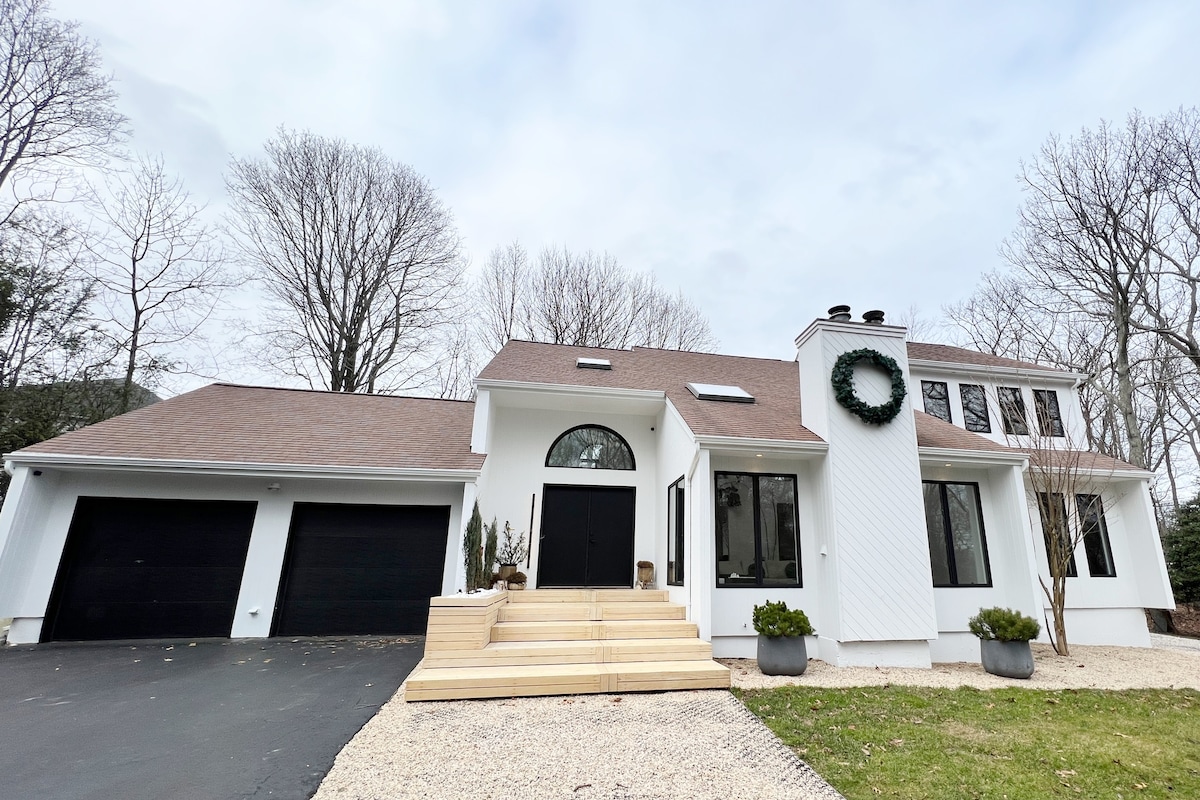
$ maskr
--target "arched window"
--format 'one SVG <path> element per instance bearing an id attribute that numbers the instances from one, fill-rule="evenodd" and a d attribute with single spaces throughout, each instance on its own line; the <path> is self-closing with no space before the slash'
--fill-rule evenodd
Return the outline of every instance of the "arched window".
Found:
<path id="1" fill-rule="evenodd" d="M 547 454 L 546 467 L 558 467 L 623 470 L 635 470 L 634 454 L 626 441 L 615 431 L 601 426 L 585 425 L 564 432 L 554 443 Z"/>

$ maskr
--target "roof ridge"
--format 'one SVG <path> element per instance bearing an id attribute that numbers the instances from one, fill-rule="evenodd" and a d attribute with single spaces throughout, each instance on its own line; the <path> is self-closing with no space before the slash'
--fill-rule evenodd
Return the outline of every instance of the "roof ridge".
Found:
<path id="1" fill-rule="evenodd" d="M 377 393 L 353 392 L 346 392 L 323 389 L 292 387 L 264 386 L 251 384 L 244 384 L 222 381 L 217 381 L 202 388 L 210 388 L 214 386 L 241 389 L 257 389 L 271 391 L 309 393 L 309 394 L 362 397 L 413 400 L 423 400 L 440 402 L 472 404 L 476 401 L 471 400 Z"/>

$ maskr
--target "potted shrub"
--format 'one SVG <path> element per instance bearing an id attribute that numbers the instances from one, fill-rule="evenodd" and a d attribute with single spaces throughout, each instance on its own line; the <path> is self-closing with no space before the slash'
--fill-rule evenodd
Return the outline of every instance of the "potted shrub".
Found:
<path id="1" fill-rule="evenodd" d="M 981 663 L 986 672 L 1003 677 L 1026 679 L 1034 672 L 1034 663 L 1029 642 L 1040 634 L 1040 626 L 1037 621 L 1013 609 L 993 607 L 982 609 L 968 621 L 970 631 L 980 639 L 981 649 Z"/>
<path id="2" fill-rule="evenodd" d="M 509 590 L 522 590 L 526 588 L 527 576 L 522 572 L 515 572 L 507 577 L 507 586 Z"/>
<path id="3" fill-rule="evenodd" d="M 808 660 L 804 636 L 812 635 L 814 631 L 806 614 L 801 609 L 789 610 L 784 601 L 773 602 L 768 601 L 762 605 L 756 605 L 753 610 L 752 620 L 754 628 L 758 634 L 757 657 L 759 669 L 766 675 L 800 675 L 805 672 Z"/>
<path id="4" fill-rule="evenodd" d="M 497 559 L 499 563 L 499 571 L 501 576 L 506 579 L 517 572 L 517 565 L 528 557 L 528 550 L 523 532 L 512 530 L 510 523 L 506 521 L 503 533 L 503 537 L 497 549 Z"/>
<path id="5" fill-rule="evenodd" d="M 649 561 L 642 560 L 637 562 L 637 580 L 639 587 L 646 588 L 652 585 L 654 577 L 654 564 Z"/>

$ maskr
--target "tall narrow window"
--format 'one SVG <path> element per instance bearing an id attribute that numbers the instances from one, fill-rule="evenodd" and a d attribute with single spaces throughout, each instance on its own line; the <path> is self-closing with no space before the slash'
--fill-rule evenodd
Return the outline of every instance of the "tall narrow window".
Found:
<path id="1" fill-rule="evenodd" d="M 925 412 L 948 422 L 952 422 L 948 393 L 948 387 L 946 382 L 922 381 L 921 383 Z"/>
<path id="2" fill-rule="evenodd" d="M 1068 577 L 1077 577 L 1078 571 L 1070 538 L 1066 504 L 1062 493 L 1038 493 L 1037 498 L 1048 562 L 1052 556 L 1052 534 L 1057 536 L 1060 549 L 1071 550 L 1066 573 Z"/>
<path id="3" fill-rule="evenodd" d="M 991 433 L 990 417 L 988 410 L 985 390 L 982 385 L 966 384 L 960 384 L 960 391 L 964 413 L 964 426 L 969 431 L 984 433 Z"/>
<path id="4" fill-rule="evenodd" d="M 717 585 L 722 586 L 801 586 L 801 579 L 797 532 L 796 479 L 794 475 L 777 475 L 717 472 L 715 476 L 716 514 Z"/>
<path id="5" fill-rule="evenodd" d="M 1058 401 L 1057 394 L 1054 390 L 1040 390 L 1034 389 L 1033 393 L 1035 412 L 1038 421 L 1039 431 L 1043 436 L 1064 437 L 1065 431 Z"/>
<path id="6" fill-rule="evenodd" d="M 547 454 L 546 467 L 560 467 L 598 469 L 631 470 L 636 469 L 633 452 L 625 440 L 615 431 L 601 426 L 585 425 L 566 431 L 554 443 Z"/>
<path id="7" fill-rule="evenodd" d="M 685 518 L 684 514 L 685 500 L 684 478 L 682 477 L 668 487 L 667 508 L 668 566 L 667 585 L 684 586 Z"/>
<path id="8" fill-rule="evenodd" d="M 998 387 L 999 404 L 1005 434 L 1013 435 L 1028 435 L 1029 431 L 1026 416 L 1026 411 L 1021 389 L 1016 387 Z"/>
<path id="9" fill-rule="evenodd" d="M 1077 494 L 1076 500 L 1080 529 L 1083 535 L 1083 542 L 1090 575 L 1094 577 L 1115 577 L 1116 573 L 1104 517 L 1103 505 L 1099 495 L 1089 494 Z"/>
<path id="10" fill-rule="evenodd" d="M 978 484 L 925 481 L 923 485 L 929 546 L 934 585 L 939 587 L 960 586 L 991 586 L 991 578 L 978 489 Z"/>

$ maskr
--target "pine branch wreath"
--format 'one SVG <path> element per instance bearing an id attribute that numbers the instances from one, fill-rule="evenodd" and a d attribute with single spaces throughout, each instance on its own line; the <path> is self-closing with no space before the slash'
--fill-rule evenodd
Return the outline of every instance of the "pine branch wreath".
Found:
<path id="1" fill-rule="evenodd" d="M 877 351 L 865 348 L 844 353 L 837 360 L 832 371 L 832 383 L 838 403 L 866 423 L 876 425 L 882 425 L 890 422 L 899 414 L 907 391 L 903 373 L 895 360 Z M 855 368 L 860 361 L 865 361 L 888 372 L 891 378 L 892 390 L 890 402 L 879 405 L 869 405 L 856 395 L 853 380 Z"/>

